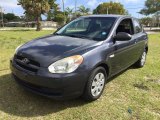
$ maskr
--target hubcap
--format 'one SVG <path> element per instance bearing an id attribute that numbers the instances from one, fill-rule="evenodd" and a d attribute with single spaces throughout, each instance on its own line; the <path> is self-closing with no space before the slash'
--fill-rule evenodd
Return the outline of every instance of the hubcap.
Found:
<path id="1" fill-rule="evenodd" d="M 144 52 L 141 59 L 141 65 L 144 65 L 146 60 L 146 52 Z"/>
<path id="2" fill-rule="evenodd" d="M 96 74 L 93 80 L 91 88 L 91 94 L 95 97 L 101 94 L 102 91 L 105 83 L 105 77 L 103 73 L 99 73 L 97 74 Z"/>

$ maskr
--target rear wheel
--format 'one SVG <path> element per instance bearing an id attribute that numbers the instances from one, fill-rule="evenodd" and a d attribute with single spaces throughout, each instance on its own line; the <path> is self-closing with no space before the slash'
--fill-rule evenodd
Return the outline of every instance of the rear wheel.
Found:
<path id="1" fill-rule="evenodd" d="M 99 67 L 95 69 L 92 73 L 89 79 L 85 89 L 84 94 L 83 96 L 85 100 L 89 101 L 93 101 L 99 98 L 101 95 L 104 89 L 105 85 L 105 83 L 107 76 L 105 69 L 103 67 Z"/>
<path id="2" fill-rule="evenodd" d="M 144 51 L 140 58 L 135 64 L 135 65 L 137 68 L 141 68 L 145 65 L 146 61 L 147 53 L 145 49 Z"/>

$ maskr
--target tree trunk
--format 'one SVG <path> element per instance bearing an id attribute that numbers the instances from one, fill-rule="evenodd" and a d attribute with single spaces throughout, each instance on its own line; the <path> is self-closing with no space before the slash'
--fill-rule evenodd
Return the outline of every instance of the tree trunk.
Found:
<path id="1" fill-rule="evenodd" d="M 37 27 L 36 31 L 40 31 L 41 29 L 41 27 L 40 16 L 37 16 Z"/>

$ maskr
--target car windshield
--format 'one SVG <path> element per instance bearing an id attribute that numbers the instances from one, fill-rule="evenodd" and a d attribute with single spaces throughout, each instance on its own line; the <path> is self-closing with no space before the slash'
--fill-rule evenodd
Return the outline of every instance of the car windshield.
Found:
<path id="1" fill-rule="evenodd" d="M 74 20 L 68 24 L 63 27 L 54 34 L 57 35 L 67 36 L 79 38 L 89 39 L 97 41 L 102 41 L 106 39 L 107 38 L 110 31 L 116 19 L 115 17 L 81 17 L 83 18 L 79 18 Z"/>

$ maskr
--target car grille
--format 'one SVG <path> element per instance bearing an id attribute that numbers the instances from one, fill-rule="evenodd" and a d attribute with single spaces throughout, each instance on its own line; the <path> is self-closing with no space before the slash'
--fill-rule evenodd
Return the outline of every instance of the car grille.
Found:
<path id="1" fill-rule="evenodd" d="M 33 73 L 37 72 L 40 66 L 41 65 L 37 62 L 26 57 L 21 56 L 17 55 L 15 55 L 14 59 L 16 64 L 20 67 L 31 72 L 35 72 Z"/>

